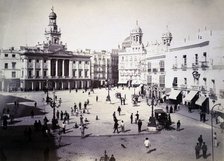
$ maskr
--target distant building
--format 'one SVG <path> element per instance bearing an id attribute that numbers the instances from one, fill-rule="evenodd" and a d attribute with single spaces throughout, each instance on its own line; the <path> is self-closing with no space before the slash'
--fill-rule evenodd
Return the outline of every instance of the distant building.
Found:
<path id="1" fill-rule="evenodd" d="M 166 75 L 167 73 L 165 85 L 168 88 L 173 88 L 168 99 L 186 104 L 187 104 L 193 108 L 199 108 L 206 112 L 208 112 L 214 104 L 214 102 L 222 102 L 222 107 L 224 103 L 224 63 L 224 54 L 223 50 L 224 44 L 224 31 L 218 31 L 214 32 L 206 30 L 205 31 L 197 33 L 196 38 L 191 40 L 189 38 L 181 42 L 172 45 L 169 51 L 166 55 L 165 63 Z"/>
<path id="2" fill-rule="evenodd" d="M 151 97 L 153 96 L 158 98 L 162 98 L 162 97 L 165 93 L 166 89 L 165 84 L 166 74 L 167 74 L 165 66 L 165 60 L 167 52 L 172 40 L 172 34 L 168 31 L 162 35 L 162 42 L 152 42 L 147 44 L 146 47 L 147 54 L 146 54 L 144 59 L 142 61 L 146 62 L 145 63 L 145 72 L 142 72 L 142 74 L 145 74 L 146 72 L 146 80 L 144 84 L 148 85 L 149 89 L 148 90 L 147 96 Z M 168 75 L 167 75 L 168 77 L 170 76 Z"/>
<path id="3" fill-rule="evenodd" d="M 0 68 L 0 91 L 16 91 L 20 87 L 20 83 L 21 71 L 20 73 L 21 65 L 20 56 L 19 51 L 14 49 L 14 47 L 11 48 L 6 50 L 1 50 L 0 53 L 0 61 L 1 59 Z"/>
<path id="4" fill-rule="evenodd" d="M 110 61 L 111 59 L 111 79 L 110 77 L 111 81 L 111 84 L 115 86 L 118 84 L 118 49 L 112 49 L 111 56 Z"/>
<path id="5" fill-rule="evenodd" d="M 123 41 L 122 46 L 118 53 L 119 59 L 118 67 L 119 71 L 119 79 L 118 84 L 131 86 L 132 85 L 138 85 L 142 83 L 141 76 L 141 64 L 142 56 L 147 53 L 142 42 L 143 32 L 142 34 L 142 29 L 138 26 L 138 22 L 137 21 L 136 26 L 134 29 L 133 28 L 129 36 Z"/>
<path id="6" fill-rule="evenodd" d="M 92 86 L 93 88 L 102 87 L 106 86 L 108 81 L 110 81 L 109 78 L 111 77 L 110 74 L 111 70 L 110 63 L 110 53 L 104 50 L 100 51 L 94 51 L 90 52 L 91 58 L 91 70 Z"/>

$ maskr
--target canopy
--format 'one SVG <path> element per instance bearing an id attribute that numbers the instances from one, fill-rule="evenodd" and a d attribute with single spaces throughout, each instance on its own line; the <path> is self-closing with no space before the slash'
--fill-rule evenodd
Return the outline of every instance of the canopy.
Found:
<path id="1" fill-rule="evenodd" d="M 186 95 L 185 100 L 185 101 L 190 102 L 195 96 L 198 92 L 199 91 L 191 91 Z"/>
<path id="2" fill-rule="evenodd" d="M 204 96 L 200 96 L 196 102 L 194 103 L 197 105 L 202 106 L 202 105 L 206 99 L 206 97 Z"/>
<path id="3" fill-rule="evenodd" d="M 174 90 L 172 91 L 171 92 L 169 98 L 170 99 L 176 100 L 178 95 L 179 95 L 181 91 L 179 90 Z"/>

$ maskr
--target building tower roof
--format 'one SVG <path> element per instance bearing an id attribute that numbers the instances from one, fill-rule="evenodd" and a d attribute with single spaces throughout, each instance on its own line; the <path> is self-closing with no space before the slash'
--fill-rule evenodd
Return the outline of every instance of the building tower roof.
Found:
<path id="1" fill-rule="evenodd" d="M 52 11 L 49 15 L 49 19 L 52 19 L 53 20 L 57 18 L 57 16 L 55 12 L 54 11 L 53 5 L 51 11 Z"/>
<path id="2" fill-rule="evenodd" d="M 142 33 L 142 29 L 138 26 L 138 21 L 136 21 L 136 24 L 135 29 L 134 27 L 131 31 L 131 33 Z"/>

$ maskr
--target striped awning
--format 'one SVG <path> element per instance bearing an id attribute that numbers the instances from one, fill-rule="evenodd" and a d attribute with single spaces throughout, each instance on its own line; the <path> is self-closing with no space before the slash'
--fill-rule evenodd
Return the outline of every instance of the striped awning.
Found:
<path id="1" fill-rule="evenodd" d="M 185 100 L 185 101 L 190 102 L 195 96 L 198 92 L 199 91 L 191 91 L 186 95 Z"/>
<path id="2" fill-rule="evenodd" d="M 170 94 L 169 99 L 171 99 L 176 100 L 178 95 L 179 95 L 181 91 L 179 90 L 172 90 Z"/>
<path id="3" fill-rule="evenodd" d="M 197 105 L 202 106 L 202 105 L 206 99 L 206 97 L 204 96 L 200 96 L 196 102 L 194 103 Z"/>

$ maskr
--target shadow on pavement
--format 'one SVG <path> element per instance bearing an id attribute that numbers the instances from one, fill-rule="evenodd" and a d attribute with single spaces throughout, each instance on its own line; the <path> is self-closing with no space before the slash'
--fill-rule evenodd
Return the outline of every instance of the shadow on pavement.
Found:
<path id="1" fill-rule="evenodd" d="M 43 135 L 40 130 L 39 132 L 34 131 L 32 126 L 11 126 L 7 128 L 7 130 L 0 129 L 0 148 L 1 146 L 7 159 L 7 161 L 16 161 L 14 160 L 23 161 L 42 161 L 44 160 L 44 156 L 49 158 L 49 161 L 57 161 L 58 159 L 55 147 L 54 137 L 52 136 L 43 136 Z M 31 136 L 32 140 L 31 138 L 30 142 L 24 134 L 25 129 L 31 127 L 32 131 Z"/>

